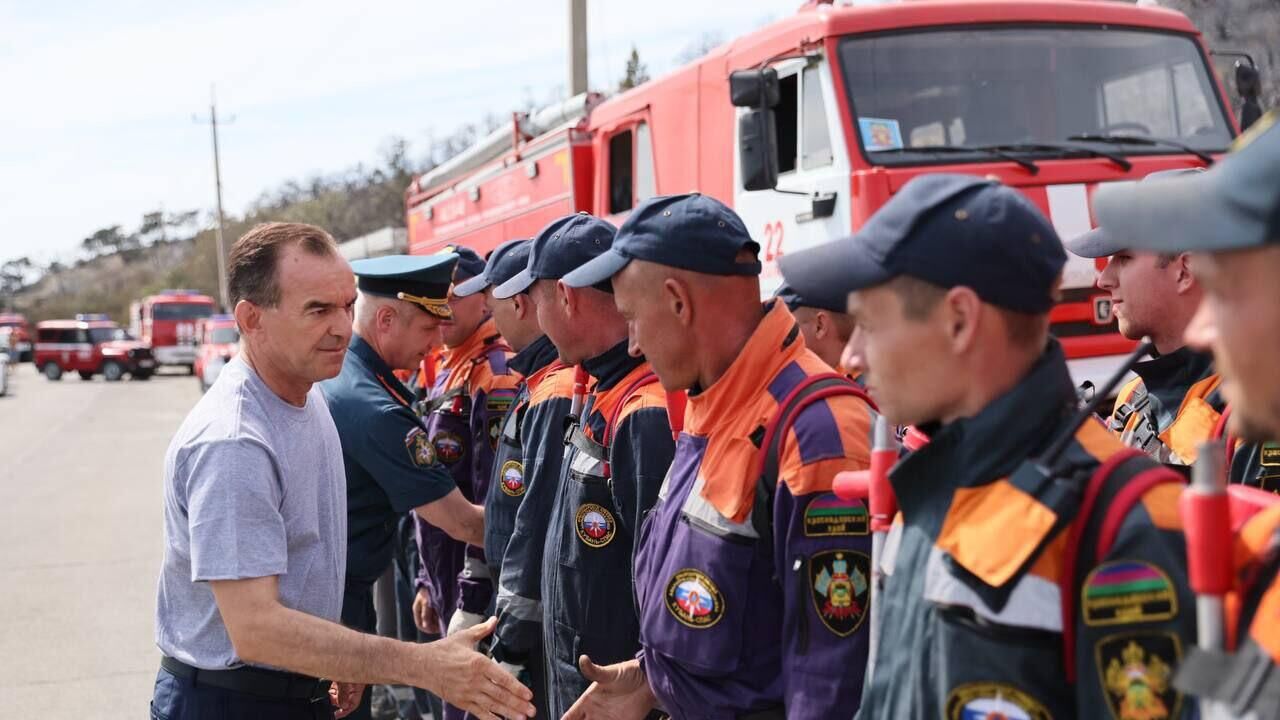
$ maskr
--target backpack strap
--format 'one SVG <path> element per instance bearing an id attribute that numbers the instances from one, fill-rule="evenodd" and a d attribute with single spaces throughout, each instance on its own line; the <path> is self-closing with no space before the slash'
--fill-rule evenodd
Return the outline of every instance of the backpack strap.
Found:
<path id="1" fill-rule="evenodd" d="M 1080 548 L 1088 529 L 1097 528 L 1097 540 L 1094 553 L 1085 559 L 1085 567 L 1090 567 L 1109 552 L 1125 519 L 1147 491 L 1161 484 L 1172 483 L 1186 484 L 1182 476 L 1155 462 L 1138 450 L 1128 448 L 1114 454 L 1091 474 L 1078 511 L 1068 528 L 1063 568 L 1058 578 L 1062 612 L 1064 665 L 1068 682 L 1075 683 L 1075 638 L 1076 582 L 1081 566 Z M 1100 508 L 1099 502 L 1109 488 L 1115 490 L 1112 499 Z M 1095 522 L 1095 511 L 1106 509 L 1099 522 Z"/>
<path id="2" fill-rule="evenodd" d="M 773 498 L 779 480 L 781 461 L 781 446 L 789 430 L 802 410 L 816 402 L 838 396 L 853 396 L 861 399 L 874 410 L 879 410 L 866 391 L 845 376 L 838 373 L 825 373 L 807 377 L 795 386 L 781 402 L 772 418 L 766 426 L 760 449 L 756 475 L 757 484 L 753 506 L 752 523 L 759 537 L 772 545 L 772 520 Z"/>

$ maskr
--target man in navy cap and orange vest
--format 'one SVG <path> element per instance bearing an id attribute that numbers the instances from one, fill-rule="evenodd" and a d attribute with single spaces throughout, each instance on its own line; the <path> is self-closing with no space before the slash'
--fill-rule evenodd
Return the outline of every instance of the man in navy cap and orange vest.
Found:
<path id="1" fill-rule="evenodd" d="M 496 327 L 516 352 L 509 365 L 524 377 L 513 404 L 503 419 L 486 502 L 486 532 L 485 555 L 495 582 L 501 578 L 510 547 L 513 565 L 524 561 L 532 544 L 525 534 L 512 546 L 517 514 L 527 497 L 532 497 L 532 480 L 539 476 L 541 499 L 548 504 L 541 516 L 548 515 L 563 452 L 564 422 L 571 408 L 575 369 L 559 360 L 556 348 L 542 330 L 532 298 L 526 291 L 503 298 L 496 297 L 496 288 L 526 268 L 532 240 L 514 240 L 497 247 L 488 260 L 485 273 L 454 288 L 459 296 L 483 291 Z M 527 622 L 524 606 L 513 611 L 513 594 L 499 588 L 499 622 L 490 654 L 533 690 L 538 716 L 548 716 L 542 654 L 540 610 L 533 622 Z M 522 576 L 523 567 L 512 567 L 508 578 Z M 536 544 L 540 550 L 544 534 L 537 537 Z M 530 532 L 527 517 L 523 532 Z"/>
<path id="2" fill-rule="evenodd" d="M 423 420 L 437 459 L 447 469 L 463 495 L 471 502 L 484 503 L 502 418 L 513 402 L 520 377 L 507 366 L 510 350 L 497 331 L 487 309 L 483 295 L 460 296 L 451 292 L 448 300 L 450 315 L 441 328 L 444 352 L 442 365 L 422 407 Z M 440 623 L 447 623 L 445 634 L 455 633 L 484 621 L 494 597 L 493 584 L 483 554 L 483 533 L 462 543 L 437 526 L 417 518 L 418 543 L 421 560 L 416 609 L 427 605 Z M 448 249 L 459 258 L 453 274 L 454 286 L 484 273 L 485 263 L 472 249 L 457 247 Z M 461 710 L 446 705 L 443 712 L 447 720 L 463 717 Z"/>
<path id="3" fill-rule="evenodd" d="M 1158 253 L 1193 253 L 1191 267 L 1204 289 L 1205 299 L 1185 332 L 1188 345 L 1203 350 L 1211 349 L 1223 379 L 1222 391 L 1231 406 L 1230 431 L 1245 441 L 1261 444 L 1280 436 L 1280 377 L 1275 363 L 1280 344 L 1280 190 L 1280 115 L 1272 113 L 1258 121 L 1237 141 L 1233 151 L 1205 173 L 1100 190 L 1093 204 L 1101 225 L 1132 239 L 1135 248 Z M 1209 565 L 1229 564 L 1228 590 L 1235 601 L 1217 605 L 1218 612 L 1205 612 L 1226 647 L 1193 649 L 1171 684 L 1205 702 L 1203 718 L 1275 718 L 1280 716 L 1280 539 L 1280 507 L 1274 506 L 1255 515 L 1236 535 L 1192 550 Z M 1272 445 L 1272 460 L 1280 453 Z"/>
<path id="4" fill-rule="evenodd" d="M 785 303 L 795 318 L 805 339 L 806 346 L 832 368 L 857 380 L 842 364 L 842 356 L 853 331 L 853 320 L 846 312 L 844 299 L 838 292 L 803 296 L 792 287 L 784 282 L 775 293 L 775 297 Z"/>
<path id="5" fill-rule="evenodd" d="M 565 276 L 610 249 L 616 230 L 611 224 L 583 213 L 560 218 L 543 229 L 533 241 L 526 269 L 496 290 L 499 297 L 526 291 L 534 298 L 540 323 L 565 363 L 584 366 L 593 383 L 580 415 L 568 431 L 568 443 L 549 507 L 525 501 L 517 518 L 517 534 L 527 513 L 548 513 L 541 561 L 540 597 L 549 712 L 560 718 L 590 683 L 578 668 L 577 655 L 586 653 L 616 662 L 632 657 L 638 649 L 639 624 L 631 598 L 631 559 L 641 520 L 652 505 L 675 451 L 664 395 L 643 355 L 628 353 L 627 324 L 616 309 L 608 282 L 568 283 Z"/>
<path id="6" fill-rule="evenodd" d="M 696 194 L 653 198 L 638 206 L 620 229 L 612 250 L 564 279 L 569 287 L 612 281 L 619 310 L 628 322 L 633 353 L 645 352 L 667 391 L 689 391 L 687 414 L 671 471 L 641 532 L 635 560 L 636 599 L 641 621 L 641 649 L 636 658 L 606 666 L 584 646 L 580 663 L 594 684 L 567 715 L 572 720 L 637 720 L 657 708 L 673 716 L 716 720 L 848 717 L 858 708 L 867 653 L 871 541 L 866 506 L 834 497 L 831 482 L 836 472 L 867 469 L 872 411 L 862 392 L 808 350 L 795 318 L 782 301 L 760 302 L 758 247 L 737 215 L 715 199 Z"/>
<path id="7" fill-rule="evenodd" d="M 1047 332 L 1066 255 L 1053 227 L 1019 191 L 972 175 L 930 175 L 912 180 L 852 237 L 783 257 L 781 270 L 803 292 L 810 287 L 838 288 L 849 293 L 849 308 L 857 323 L 851 353 L 887 421 L 917 426 L 931 440 L 896 464 L 889 477 L 902 516 L 886 540 L 878 640 L 859 718 L 1076 717 L 1187 717 L 1194 711 L 1167 681 L 1194 636 L 1195 612 L 1186 577 L 1185 546 L 1177 505 L 1182 477 L 1123 444 L 1101 424 L 1079 410 L 1061 346 Z"/>

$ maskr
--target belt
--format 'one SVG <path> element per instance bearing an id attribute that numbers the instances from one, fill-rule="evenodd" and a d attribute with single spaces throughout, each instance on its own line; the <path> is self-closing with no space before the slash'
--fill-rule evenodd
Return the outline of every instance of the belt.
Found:
<path id="1" fill-rule="evenodd" d="M 223 670 L 208 670 L 194 667 L 171 657 L 161 656 L 161 668 L 175 677 L 189 681 L 196 686 L 213 687 L 268 698 L 316 701 L 328 700 L 330 681 L 292 673 L 251 667 Z"/>

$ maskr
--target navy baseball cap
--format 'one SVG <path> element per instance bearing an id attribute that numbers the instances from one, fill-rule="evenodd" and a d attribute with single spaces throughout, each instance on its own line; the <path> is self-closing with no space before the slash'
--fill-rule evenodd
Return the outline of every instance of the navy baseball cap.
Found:
<path id="1" fill-rule="evenodd" d="M 1236 141 L 1231 152 L 1206 172 L 1156 182 L 1100 187 L 1094 198 L 1094 210 L 1100 224 L 1132 241 L 1131 248 L 1165 253 L 1188 252 L 1215 252 L 1256 248 L 1280 242 L 1280 116 L 1273 111 L 1260 119 Z"/>
<path id="2" fill-rule="evenodd" d="M 353 271 L 357 278 L 357 287 L 361 293 L 374 296 L 396 298 L 416 305 L 435 316 L 447 319 L 453 317 L 447 302 L 452 275 L 459 256 L 451 252 L 423 256 L 395 255 L 357 260 L 351 263 Z"/>
<path id="3" fill-rule="evenodd" d="M 839 313 L 847 313 L 847 295 L 829 291 L 817 296 L 803 296 L 787 283 L 785 281 L 775 292 L 774 297 L 782 302 L 793 312 L 802 307 L 821 309 Z"/>
<path id="4" fill-rule="evenodd" d="M 508 241 L 498 246 L 489 256 L 483 273 L 454 286 L 453 295 L 460 298 L 467 297 L 484 291 L 491 287 L 505 282 L 525 268 L 529 253 L 530 239 L 518 239 Z"/>
<path id="5" fill-rule="evenodd" d="M 612 224 L 584 212 L 557 219 L 541 230 L 531 243 L 526 267 L 510 279 L 497 287 L 494 292 L 494 298 L 505 299 L 526 291 L 536 280 L 547 279 L 559 280 L 565 278 L 568 274 L 609 250 L 618 231 Z"/>
<path id="6" fill-rule="evenodd" d="M 783 255 L 779 261 L 783 277 L 799 294 L 847 294 L 884 283 L 904 274 L 944 288 L 963 286 L 973 289 L 984 302 L 1014 311 L 1032 314 L 1047 312 L 1055 302 L 1055 286 L 1067 259 L 1057 233 L 1043 214 L 1021 193 L 995 181 L 967 175 L 937 174 L 914 177 L 852 236 L 803 251 Z"/>
<path id="7" fill-rule="evenodd" d="M 753 241 L 740 217 L 732 210 L 716 199 L 696 193 L 653 197 L 638 205 L 620 228 L 611 250 L 562 278 L 570 287 L 585 287 L 609 280 L 634 259 L 705 274 L 755 276 L 761 273 L 760 261 L 740 262 L 736 257 L 743 248 L 757 253 L 760 247 Z"/>
<path id="8" fill-rule="evenodd" d="M 1067 250 L 1078 256 L 1086 258 L 1095 258 L 1106 257 L 1134 247 L 1134 243 L 1129 239 L 1121 236 L 1099 225 L 1095 228 L 1063 243 Z M 1196 167 L 1157 171 L 1146 176 L 1139 182 L 1163 181 L 1184 175 L 1202 173 L 1204 168 Z"/>
<path id="9" fill-rule="evenodd" d="M 483 274 L 486 264 L 485 260 L 478 255 L 475 251 L 468 247 L 449 245 L 444 248 L 443 252 L 455 254 L 458 258 L 457 264 L 454 269 L 453 280 L 455 284 Z"/>

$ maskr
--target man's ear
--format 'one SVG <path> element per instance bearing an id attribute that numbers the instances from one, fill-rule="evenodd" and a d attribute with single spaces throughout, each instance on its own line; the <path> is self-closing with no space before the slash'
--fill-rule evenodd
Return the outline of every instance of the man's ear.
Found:
<path id="1" fill-rule="evenodd" d="M 1197 281 L 1191 269 L 1191 257 L 1189 253 L 1181 253 L 1174 259 L 1173 264 L 1176 270 L 1175 279 L 1175 285 L 1176 291 L 1180 294 L 1184 294 L 1192 290 L 1196 286 Z"/>
<path id="2" fill-rule="evenodd" d="M 833 322 L 829 313 L 824 310 L 817 310 L 814 314 L 814 335 L 815 339 L 825 339 L 829 333 L 834 332 Z"/>
<path id="3" fill-rule="evenodd" d="M 577 314 L 581 298 L 576 289 L 568 286 L 561 280 L 557 280 L 555 288 L 555 298 L 554 302 L 560 305 L 566 317 L 572 317 Z"/>
<path id="4" fill-rule="evenodd" d="M 236 303 L 233 313 L 241 333 L 251 335 L 261 330 L 262 314 L 262 309 L 247 300 L 242 299 Z"/>
<path id="5" fill-rule="evenodd" d="M 948 290 L 935 312 L 954 354 L 960 354 L 969 350 L 977 340 L 977 329 L 983 306 L 982 301 L 972 289 L 964 286 L 958 286 Z"/>
<path id="6" fill-rule="evenodd" d="M 536 312 L 536 308 L 531 297 L 528 293 L 520 293 L 509 299 L 514 305 L 516 318 L 522 321 L 526 321 Z"/>
<path id="7" fill-rule="evenodd" d="M 694 321 L 693 307 L 690 298 L 691 294 L 688 286 L 683 280 L 673 277 L 669 277 L 664 280 L 662 287 L 662 297 L 668 309 L 684 327 L 690 327 Z"/>

